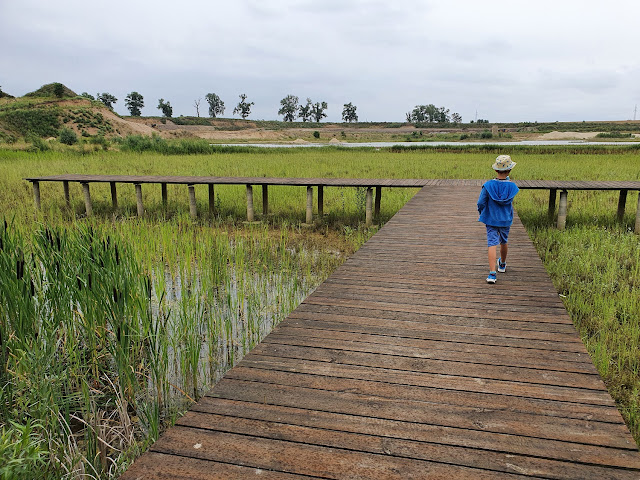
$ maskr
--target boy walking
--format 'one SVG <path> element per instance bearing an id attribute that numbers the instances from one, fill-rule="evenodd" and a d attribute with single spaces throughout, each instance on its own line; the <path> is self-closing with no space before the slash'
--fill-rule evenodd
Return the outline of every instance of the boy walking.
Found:
<path id="1" fill-rule="evenodd" d="M 498 272 L 505 272 L 508 249 L 508 238 L 510 227 L 513 221 L 513 199 L 520 189 L 510 180 L 509 173 L 516 164 L 509 155 L 499 155 L 492 167 L 497 172 L 497 177 L 484 183 L 477 203 L 477 209 L 480 214 L 479 221 L 486 224 L 489 267 L 490 271 L 486 281 L 492 284 L 496 284 L 496 264 Z M 496 251 L 498 244 L 500 248 L 500 256 L 496 261 Z"/>

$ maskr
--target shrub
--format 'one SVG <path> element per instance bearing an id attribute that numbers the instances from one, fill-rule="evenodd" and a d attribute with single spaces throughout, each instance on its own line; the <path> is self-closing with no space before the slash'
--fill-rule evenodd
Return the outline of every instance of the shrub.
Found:
<path id="1" fill-rule="evenodd" d="M 177 125 L 200 125 L 211 126 L 211 123 L 209 119 L 202 117 L 187 117 L 179 116 L 181 117 L 172 118 L 172 122 Z"/>
<path id="2" fill-rule="evenodd" d="M 121 145 L 121 150 L 126 151 L 142 152 L 149 151 L 167 155 L 180 154 L 205 154 L 212 153 L 214 150 L 207 140 L 201 139 L 185 139 L 173 141 L 168 141 L 156 135 L 149 137 L 138 135 L 131 135 L 119 141 Z"/>
<path id="3" fill-rule="evenodd" d="M 53 107 L 41 107 L 43 108 L 25 109 L 20 108 L 7 111 L 0 114 L 0 120 L 4 122 L 8 127 L 23 136 L 53 137 L 57 136 L 60 125 L 60 120 L 59 118 L 60 112 L 59 108 Z"/>
<path id="4" fill-rule="evenodd" d="M 68 145 L 72 145 L 78 142 L 78 138 L 75 132 L 69 128 L 63 127 L 60 131 L 59 137 L 59 141 L 64 144 Z"/>
<path id="5" fill-rule="evenodd" d="M 601 138 L 632 138 L 632 134 L 630 133 L 616 132 L 602 133 L 603 132 L 596 134 L 596 137 Z"/>
<path id="6" fill-rule="evenodd" d="M 50 150 L 50 146 L 43 140 L 39 137 L 32 137 L 31 141 L 32 145 L 27 149 L 29 152 L 33 152 L 46 151 Z"/>
<path id="7" fill-rule="evenodd" d="M 493 138 L 493 134 L 492 133 L 488 131 L 484 131 L 483 133 L 482 131 L 480 138 L 483 139 L 489 139 Z"/>
<path id="8" fill-rule="evenodd" d="M 319 131 L 315 131 L 314 130 L 313 135 L 316 139 L 319 139 L 320 138 L 320 134 Z"/>

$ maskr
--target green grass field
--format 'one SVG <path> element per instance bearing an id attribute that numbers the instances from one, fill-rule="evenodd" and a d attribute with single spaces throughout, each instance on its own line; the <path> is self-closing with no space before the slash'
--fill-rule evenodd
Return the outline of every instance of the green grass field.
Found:
<path id="1" fill-rule="evenodd" d="M 100 174 L 408 178 L 490 178 L 495 149 L 391 150 L 325 148 L 321 149 L 247 149 L 192 155 L 99 151 L 83 154 L 74 150 L 32 153 L 0 150 L 0 207 L 8 224 L 2 229 L 3 320 L 20 311 L 24 321 L 3 326 L 3 379 L 13 387 L 3 390 L 0 405 L 0 462 L 15 457 L 13 478 L 31 478 L 34 472 L 47 471 L 50 479 L 80 471 L 102 478 L 114 477 L 182 409 L 277 322 L 345 258 L 335 252 L 352 253 L 372 232 L 364 228 L 364 198 L 360 189 L 325 188 L 325 220 L 311 230 L 303 229 L 306 195 L 304 187 L 271 187 L 269 203 L 273 213 L 262 225 L 245 226 L 246 205 L 243 186 L 216 186 L 217 218 L 208 218 L 207 187 L 195 188 L 200 216 L 196 223 L 190 220 L 186 186 L 169 186 L 168 213 L 162 209 L 160 186 L 143 186 L 145 219 L 137 219 L 134 186 L 119 186 L 119 211 L 112 210 L 109 185 L 91 185 L 95 218 L 86 219 L 80 186 L 71 184 L 72 210 L 66 210 L 60 183 L 41 183 L 42 212 L 35 213 L 31 185 L 23 177 L 70 173 Z M 548 193 L 522 190 L 515 205 L 595 364 L 640 445 L 640 238 L 632 233 L 638 195 L 630 192 L 623 222 L 616 222 L 617 193 L 570 192 L 566 231 L 558 232 L 547 217 Z M 635 149 L 546 149 L 514 149 L 514 179 L 640 180 L 640 156 Z M 381 218 L 387 221 L 415 193 L 416 189 L 383 189 Z M 91 266 L 96 262 L 112 266 L 117 275 L 107 275 Z M 139 327 L 124 335 L 125 318 L 137 318 Z M 260 195 L 256 191 L 256 212 L 261 212 Z M 48 305 L 63 305 L 53 310 L 41 310 Z M 65 316 L 68 305 L 80 305 Z M 212 311 L 226 320 L 216 323 Z M 105 452 L 102 441 L 113 446 Z M 114 258 L 114 244 L 121 254 Z M 162 339 L 151 346 L 150 338 Z"/>

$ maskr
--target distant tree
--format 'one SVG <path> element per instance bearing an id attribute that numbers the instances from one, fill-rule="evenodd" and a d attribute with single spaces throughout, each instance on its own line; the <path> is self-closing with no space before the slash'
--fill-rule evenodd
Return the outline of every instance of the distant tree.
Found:
<path id="1" fill-rule="evenodd" d="M 168 118 L 172 118 L 172 108 L 169 101 L 165 102 L 162 98 L 157 102 L 159 102 L 157 108 L 162 111 L 163 115 L 164 116 Z"/>
<path id="2" fill-rule="evenodd" d="M 215 118 L 220 115 L 224 114 L 225 107 L 224 103 L 217 94 L 213 93 L 208 93 L 205 98 L 209 105 L 209 117 Z"/>
<path id="3" fill-rule="evenodd" d="M 80 97 L 86 98 L 90 100 L 95 100 L 95 97 L 90 94 L 86 92 L 82 92 L 80 95 Z"/>
<path id="4" fill-rule="evenodd" d="M 453 113 L 451 116 L 451 121 L 456 124 L 461 123 L 462 123 L 462 119 L 461 115 L 457 113 Z"/>
<path id="5" fill-rule="evenodd" d="M 133 91 L 125 97 L 125 103 L 127 107 L 130 112 L 131 116 L 141 116 L 141 110 L 144 106 L 143 96 L 137 92 Z"/>
<path id="6" fill-rule="evenodd" d="M 312 101 L 309 97 L 306 100 L 306 105 L 300 105 L 298 108 L 298 114 L 299 118 L 301 118 L 303 122 L 310 122 L 312 117 L 311 111 L 312 107 Z"/>
<path id="7" fill-rule="evenodd" d="M 53 89 L 54 95 L 58 98 L 62 98 L 64 95 L 64 85 L 60 83 L 54 83 L 53 85 Z"/>
<path id="8" fill-rule="evenodd" d="M 251 111 L 251 106 L 254 105 L 254 102 L 246 102 L 247 95 L 244 94 L 239 95 L 240 101 L 236 107 L 235 107 L 233 112 L 234 114 L 238 113 L 244 120 L 250 115 Z"/>
<path id="9" fill-rule="evenodd" d="M 344 105 L 342 116 L 343 121 L 348 122 L 356 122 L 358 121 L 358 117 L 356 111 L 357 107 L 355 106 L 350 102 L 350 103 Z"/>
<path id="10" fill-rule="evenodd" d="M 292 122 L 297 117 L 299 97 L 292 95 L 288 95 L 280 101 L 281 107 L 279 111 L 278 110 L 278 115 L 283 115 L 283 120 L 286 122 Z"/>
<path id="11" fill-rule="evenodd" d="M 114 96 L 106 92 L 102 93 L 98 93 L 96 96 L 97 100 L 98 100 L 104 104 L 107 108 L 112 109 L 113 109 L 113 104 L 117 102 L 117 98 Z"/>
<path id="12" fill-rule="evenodd" d="M 418 105 L 410 112 L 406 114 L 407 121 L 411 123 L 447 123 L 450 121 L 449 110 L 442 107 L 437 107 L 431 103 L 427 105 Z"/>
<path id="13" fill-rule="evenodd" d="M 323 112 L 328 108 L 327 103 L 327 102 L 323 101 L 324 102 L 317 102 L 311 106 L 311 115 L 315 120 L 318 123 L 324 118 L 328 116 Z"/>
<path id="14" fill-rule="evenodd" d="M 440 107 L 436 115 L 435 120 L 438 123 L 450 123 L 451 119 L 450 115 L 450 111 L 449 109 L 445 109 L 445 107 Z"/>
<path id="15" fill-rule="evenodd" d="M 199 114 L 199 107 L 201 102 L 201 98 L 196 99 L 198 100 L 194 100 L 194 107 L 196 108 L 197 116 L 197 117 L 201 116 Z"/>

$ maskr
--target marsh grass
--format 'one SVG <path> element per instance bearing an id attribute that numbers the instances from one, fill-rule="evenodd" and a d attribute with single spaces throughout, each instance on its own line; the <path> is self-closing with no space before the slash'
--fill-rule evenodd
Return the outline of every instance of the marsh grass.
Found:
<path id="1" fill-rule="evenodd" d="M 626 213 L 621 223 L 616 221 L 615 214 L 618 198 L 618 193 L 570 192 L 569 214 L 566 231 L 557 231 L 549 219 L 540 214 L 548 200 L 546 194 L 524 191 L 520 196 L 517 208 L 521 219 L 527 228 L 541 258 L 595 365 L 636 441 L 640 446 L 640 240 L 633 232 L 637 194 L 629 195 Z"/>
<path id="2" fill-rule="evenodd" d="M 162 209 L 159 186 L 143 186 L 145 219 L 137 218 L 133 185 L 118 185 L 120 209 L 112 211 L 109 185 L 92 185 L 95 218 L 85 219 L 81 188 L 71 183 L 72 209 L 65 208 L 61 185 L 41 183 L 43 212 L 34 213 L 31 185 L 23 177 L 69 173 L 161 175 L 280 176 L 399 178 L 489 178 L 495 151 L 334 149 L 220 151 L 207 155 L 162 155 L 147 153 L 98 152 L 89 154 L 54 151 L 31 153 L 0 150 L 0 206 L 8 222 L 1 229 L 0 267 L 2 303 L 1 380 L 2 465 L 11 458 L 16 471 L 39 472 L 50 478 L 113 477 L 231 365 L 238 360 L 372 233 L 362 227 L 364 212 L 362 191 L 352 188 L 325 188 L 325 218 L 312 230 L 302 229 L 306 196 L 304 187 L 270 187 L 271 214 L 259 225 L 242 225 L 246 210 L 244 186 L 216 186 L 217 216 L 209 218 L 207 189 L 195 187 L 200 218 L 190 220 L 186 186 L 169 186 L 169 210 Z M 616 222 L 617 193 L 570 192 L 567 230 L 558 233 L 547 216 L 547 192 L 522 191 L 515 204 L 596 365 L 634 435 L 639 442 L 638 317 L 639 238 L 632 233 L 637 194 L 630 192 L 623 222 Z M 518 166 L 513 176 L 522 179 L 639 180 L 639 155 L 624 149 L 594 155 L 560 150 L 514 152 Z M 415 189 L 383 189 L 382 222 L 386 221 L 415 193 Z M 12 457 L 17 441 L 30 445 L 23 457 Z M 258 189 L 255 210 L 262 211 Z"/>

